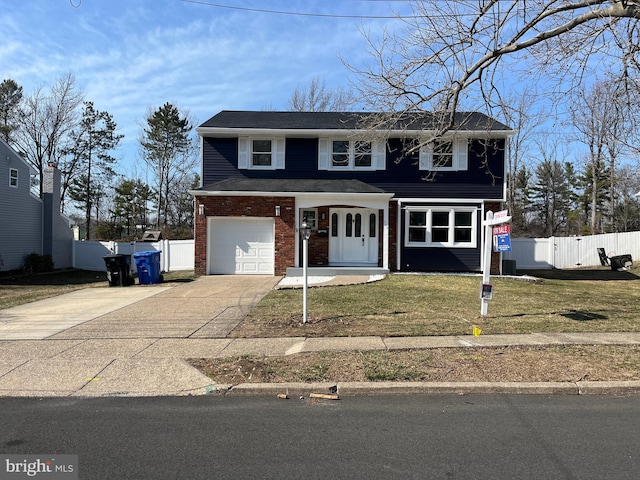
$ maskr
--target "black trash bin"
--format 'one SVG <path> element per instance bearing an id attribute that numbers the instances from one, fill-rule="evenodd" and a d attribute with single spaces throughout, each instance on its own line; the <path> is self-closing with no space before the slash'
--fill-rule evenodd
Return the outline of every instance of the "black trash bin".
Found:
<path id="1" fill-rule="evenodd" d="M 112 254 L 104 257 L 105 264 L 107 269 L 107 278 L 110 286 L 125 286 L 134 284 L 134 280 L 131 274 L 131 255 L 116 254 Z"/>
<path id="2" fill-rule="evenodd" d="M 613 270 L 619 270 L 633 266 L 632 258 L 630 254 L 623 254 L 625 255 L 614 256 L 609 258 L 612 271 Z"/>

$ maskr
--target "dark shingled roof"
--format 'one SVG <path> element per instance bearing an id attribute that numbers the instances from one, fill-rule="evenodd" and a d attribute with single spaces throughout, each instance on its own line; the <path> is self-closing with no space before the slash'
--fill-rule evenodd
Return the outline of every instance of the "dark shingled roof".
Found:
<path id="1" fill-rule="evenodd" d="M 224 180 L 203 186 L 195 191 L 209 192 L 210 191 L 233 192 L 246 192 L 303 193 L 344 193 L 367 194 L 381 194 L 385 191 L 358 180 L 335 180 L 313 179 L 261 179 L 239 178 L 229 178 Z"/>
<path id="2" fill-rule="evenodd" d="M 224 110 L 207 120 L 199 127 L 220 128 L 261 129 L 283 129 L 287 130 L 308 129 L 330 130 L 335 129 L 363 129 L 368 120 L 381 118 L 382 113 L 362 112 L 291 112 L 269 111 L 228 111 Z M 454 129 L 459 130 L 471 130 L 510 131 L 509 127 L 479 112 L 457 112 Z M 436 115 L 421 112 L 413 114 L 404 114 L 395 121 L 395 126 L 392 130 L 433 130 L 438 123 Z"/>

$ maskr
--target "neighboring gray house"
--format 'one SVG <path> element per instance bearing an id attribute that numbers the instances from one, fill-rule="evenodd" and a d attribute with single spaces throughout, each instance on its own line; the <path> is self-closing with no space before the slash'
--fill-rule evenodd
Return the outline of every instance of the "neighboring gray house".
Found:
<path id="1" fill-rule="evenodd" d="M 26 256 L 33 253 L 52 255 L 55 268 L 67 268 L 72 266 L 73 235 L 66 217 L 60 214 L 60 172 L 54 167 L 48 167 L 45 172 L 43 200 L 32 194 L 30 186 L 31 176 L 34 171 L 4 140 L 0 139 L 0 271 L 19 269 L 24 265 Z"/>

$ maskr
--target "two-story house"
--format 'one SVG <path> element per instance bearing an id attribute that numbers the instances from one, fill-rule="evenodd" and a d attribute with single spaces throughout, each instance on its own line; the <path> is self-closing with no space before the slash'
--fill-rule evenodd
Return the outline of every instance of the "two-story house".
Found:
<path id="1" fill-rule="evenodd" d="M 50 166 L 45 169 L 42 200 L 31 192 L 31 177 L 37 172 L 9 145 L 0 138 L 0 271 L 16 270 L 25 265 L 26 257 L 32 253 L 51 255 L 55 268 L 67 268 L 72 266 L 73 235 L 68 218 L 60 213 L 61 175 L 57 168 Z"/>
<path id="2" fill-rule="evenodd" d="M 500 210 L 506 191 L 505 152 L 508 137 L 513 133 L 507 126 L 480 113 L 459 113 L 449 134 L 432 142 L 435 117 L 424 113 L 401 117 L 391 129 L 372 130 L 364 126 L 375 113 L 231 111 L 222 111 L 197 128 L 201 141 L 201 187 L 190 192 L 195 196 L 195 269 L 197 274 L 286 274 L 288 268 L 302 267 L 301 242 L 298 231 L 304 218 L 314 228 L 309 243 L 309 266 L 366 271 L 439 271 L 476 272 L 482 269 L 482 221 L 486 210 Z"/>

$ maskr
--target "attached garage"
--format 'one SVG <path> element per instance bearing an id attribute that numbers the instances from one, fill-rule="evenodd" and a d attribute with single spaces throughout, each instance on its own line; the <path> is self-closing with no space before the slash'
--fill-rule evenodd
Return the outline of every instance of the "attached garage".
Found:
<path id="1" fill-rule="evenodd" d="M 208 252 L 208 274 L 241 274 L 252 275 L 257 274 L 274 275 L 274 218 L 241 217 L 209 217 L 208 222 L 207 246 Z"/>

